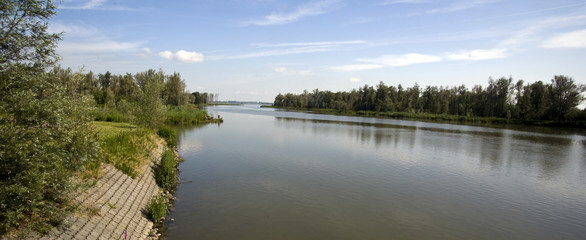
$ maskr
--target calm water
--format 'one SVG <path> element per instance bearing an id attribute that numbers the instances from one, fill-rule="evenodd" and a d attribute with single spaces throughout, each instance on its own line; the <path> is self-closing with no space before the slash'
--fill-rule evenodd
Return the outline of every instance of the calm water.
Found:
<path id="1" fill-rule="evenodd" d="M 209 113 L 222 115 L 225 121 L 222 125 L 211 125 L 185 130 L 182 134 L 179 150 L 186 161 L 180 165 L 182 183 L 176 194 L 175 209 L 166 235 L 168 239 L 586 239 L 586 136 L 561 130 L 533 129 L 516 130 L 382 119 L 322 115 L 261 109 L 257 106 L 219 106 L 208 109 Z"/>

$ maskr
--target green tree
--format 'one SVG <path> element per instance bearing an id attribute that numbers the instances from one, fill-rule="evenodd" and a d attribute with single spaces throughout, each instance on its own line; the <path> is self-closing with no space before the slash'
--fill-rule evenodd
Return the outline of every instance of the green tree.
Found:
<path id="1" fill-rule="evenodd" d="M 52 0 L 4 0 L 0 2 L 0 70 L 4 70 L 9 65 L 14 63 L 32 65 L 40 65 L 44 66 L 53 64 L 59 59 L 55 52 L 57 41 L 61 38 L 61 34 L 52 33 L 48 33 L 48 21 L 56 12 L 56 7 Z"/>
<path id="2" fill-rule="evenodd" d="M 167 105 L 173 105 L 178 106 L 187 104 L 187 99 L 185 93 L 184 95 L 185 89 L 185 82 L 181 78 L 180 74 L 175 72 L 173 75 L 168 76 L 165 84 L 166 100 Z"/>
<path id="3" fill-rule="evenodd" d="M 164 122 L 166 109 L 164 105 L 161 96 L 164 89 L 164 73 L 161 71 L 156 71 L 151 69 L 145 72 L 135 74 L 135 79 L 140 83 L 141 91 L 139 91 L 137 101 L 137 107 L 134 115 L 137 124 L 153 129 L 155 129 Z"/>
<path id="4" fill-rule="evenodd" d="M 12 228 L 27 225 L 38 231 L 45 232 L 52 226 L 59 224 L 66 215 L 67 201 L 64 193 L 72 189 L 71 176 L 87 162 L 95 159 L 98 151 L 95 136 L 91 131 L 86 109 L 91 100 L 72 93 L 77 91 L 69 72 L 59 70 L 51 72 L 46 71 L 58 58 L 54 49 L 61 35 L 47 33 L 48 19 L 55 14 L 55 7 L 52 1 L 31 0 L 9 1 L 0 2 L 0 130 L 0 217 L 0 235 Z"/>
<path id="5" fill-rule="evenodd" d="M 549 118 L 555 120 L 563 120 L 566 118 L 566 114 L 573 108 L 580 104 L 584 97 L 580 96 L 582 92 L 586 91 L 586 86 L 582 85 L 576 85 L 571 77 L 557 75 L 551 81 L 551 85 L 548 86 L 548 90 L 550 99 Z"/>

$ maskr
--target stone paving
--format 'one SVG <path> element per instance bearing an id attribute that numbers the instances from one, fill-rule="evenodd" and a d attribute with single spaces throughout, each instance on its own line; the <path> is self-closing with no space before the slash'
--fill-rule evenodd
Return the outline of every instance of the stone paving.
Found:
<path id="1" fill-rule="evenodd" d="M 65 220 L 63 226 L 54 229 L 40 239 L 138 239 L 157 238 L 150 235 L 153 225 L 146 217 L 145 208 L 151 198 L 161 190 L 156 184 L 152 168 L 159 161 L 164 146 L 159 143 L 157 148 L 151 156 L 151 164 L 140 169 L 135 180 L 110 165 L 105 165 L 105 173 L 94 186 L 79 194 L 75 199 L 80 204 L 81 208 L 87 208 L 81 213 L 72 214 Z"/>

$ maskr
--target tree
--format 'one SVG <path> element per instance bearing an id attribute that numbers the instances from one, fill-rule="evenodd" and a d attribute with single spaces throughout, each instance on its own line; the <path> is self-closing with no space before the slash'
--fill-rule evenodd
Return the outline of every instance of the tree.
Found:
<path id="1" fill-rule="evenodd" d="M 59 39 L 61 39 L 61 34 L 55 33 L 48 33 L 48 20 L 55 15 L 56 7 L 52 0 L 4 0 L 0 2 L 0 70 L 4 70 L 9 64 L 17 63 L 21 64 L 46 66 L 54 63 L 59 59 L 55 52 L 55 48 Z"/>
<path id="2" fill-rule="evenodd" d="M 566 118 L 566 114 L 570 111 L 569 110 L 579 105 L 584 98 L 580 94 L 586 90 L 586 86 L 582 85 L 576 85 L 573 79 L 566 76 L 559 76 L 554 76 L 554 77 L 551 81 L 551 85 L 548 86 L 548 90 L 550 99 L 549 118 L 555 120 L 562 120 Z"/>
<path id="3" fill-rule="evenodd" d="M 136 123 L 143 126 L 153 129 L 157 128 L 164 122 L 166 110 L 161 97 L 164 87 L 164 74 L 161 70 L 157 72 L 151 69 L 145 72 L 137 73 L 135 77 L 141 86 L 141 90 L 138 95 L 138 100 L 137 107 L 135 110 Z"/>
<path id="4" fill-rule="evenodd" d="M 76 95 L 76 84 L 70 84 L 71 78 L 59 79 L 63 76 L 71 74 L 66 71 L 46 71 L 58 58 L 54 50 L 61 35 L 47 33 L 48 19 L 55 14 L 55 6 L 51 0 L 5 0 L 0 3 L 0 170 L 0 235 L 12 228 L 30 224 L 32 228 L 41 232 L 49 231 L 52 225 L 57 225 L 64 219 L 68 207 L 65 193 L 72 189 L 71 178 L 76 171 L 97 156 L 96 136 L 92 133 L 87 113 L 89 98 Z"/>
<path id="5" fill-rule="evenodd" d="M 185 89 L 185 82 L 181 78 L 180 73 L 175 73 L 172 75 L 168 76 L 165 84 L 166 98 L 166 104 L 178 106 L 187 104 L 187 99 L 184 93 Z"/>

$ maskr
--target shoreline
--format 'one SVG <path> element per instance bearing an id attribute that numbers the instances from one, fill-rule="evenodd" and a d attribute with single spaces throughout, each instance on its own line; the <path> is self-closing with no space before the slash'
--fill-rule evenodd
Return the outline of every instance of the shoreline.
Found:
<path id="1" fill-rule="evenodd" d="M 141 167 L 139 173 L 135 179 L 123 173 L 110 164 L 102 163 L 103 174 L 91 188 L 81 189 L 72 195 L 72 200 L 79 209 L 67 217 L 61 225 L 54 228 L 45 236 L 31 236 L 26 239 L 157 239 L 161 235 L 157 233 L 156 224 L 148 220 L 146 213 L 146 206 L 152 198 L 161 192 L 161 188 L 156 183 L 153 169 L 160 160 L 161 155 L 165 148 L 164 142 L 158 142 L 156 148 L 151 152 L 149 164 Z"/>
<path id="2" fill-rule="evenodd" d="M 357 111 L 341 111 L 333 109 L 309 108 L 285 107 L 281 107 L 269 105 L 261 105 L 262 108 L 271 108 L 289 111 L 297 111 L 316 114 L 362 117 L 369 117 L 389 119 L 406 120 L 454 124 L 459 124 L 481 126 L 528 126 L 543 127 L 564 128 L 568 129 L 571 128 L 586 129 L 586 122 L 582 121 L 557 121 L 508 119 L 504 118 L 488 117 L 471 117 L 455 115 L 441 114 L 418 113 L 396 112 Z"/>

